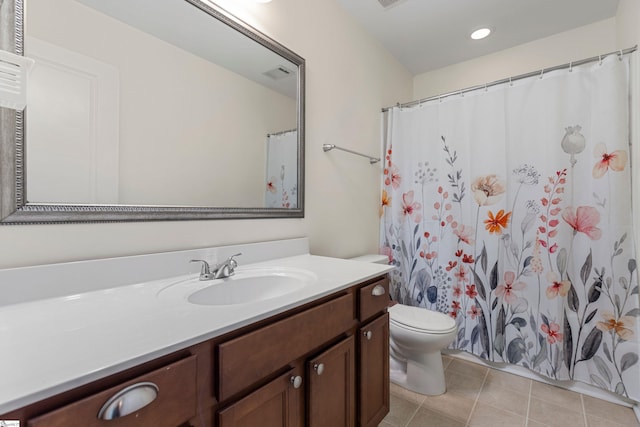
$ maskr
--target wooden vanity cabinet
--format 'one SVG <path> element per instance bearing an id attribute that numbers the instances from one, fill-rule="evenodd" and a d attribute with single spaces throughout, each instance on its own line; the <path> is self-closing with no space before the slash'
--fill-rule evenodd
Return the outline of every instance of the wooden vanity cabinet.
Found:
<path id="1" fill-rule="evenodd" d="M 127 427 L 131 426 L 176 427 L 257 427 L 287 426 L 333 427 L 376 426 L 389 411 L 388 320 L 388 277 L 381 276 L 240 329 L 41 401 L 7 414 L 0 415 L 0 419 L 20 420 L 21 425 L 31 427 L 49 427 L 74 425 Z M 100 420 L 97 414 L 110 397 L 132 385 L 151 381 L 159 387 L 158 398 L 133 413 L 109 421 Z"/>
<path id="2" fill-rule="evenodd" d="M 387 276 L 359 288 L 358 310 L 361 326 L 358 331 L 358 402 L 358 426 L 377 426 L 389 411 L 390 405 L 389 360 L 389 316 L 386 310 L 389 303 L 389 280 Z"/>

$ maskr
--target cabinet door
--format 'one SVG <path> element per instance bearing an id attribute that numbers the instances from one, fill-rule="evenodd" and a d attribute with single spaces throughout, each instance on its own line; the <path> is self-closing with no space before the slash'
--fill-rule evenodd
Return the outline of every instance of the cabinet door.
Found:
<path id="1" fill-rule="evenodd" d="M 377 426 L 389 411 L 389 315 L 385 314 L 361 327 L 360 331 L 359 346 L 359 382 L 360 404 L 358 418 L 360 426 Z"/>
<path id="2" fill-rule="evenodd" d="M 217 416 L 219 427 L 245 427 L 265 426 L 298 427 L 303 400 L 302 378 L 296 375 L 294 369 L 284 374 L 229 406 L 219 411 Z"/>
<path id="3" fill-rule="evenodd" d="M 355 426 L 355 337 L 350 336 L 307 362 L 308 394 L 307 399 L 307 423 L 309 427 L 346 427 Z"/>

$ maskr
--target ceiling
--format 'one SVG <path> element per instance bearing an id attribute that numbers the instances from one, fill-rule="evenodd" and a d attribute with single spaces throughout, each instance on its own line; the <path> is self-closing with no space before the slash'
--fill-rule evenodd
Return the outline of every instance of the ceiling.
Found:
<path id="1" fill-rule="evenodd" d="M 615 16 L 619 0 L 381 0 L 384 4 L 392 3 L 390 7 L 384 8 L 378 0 L 336 0 L 343 8 L 398 59 L 414 75 L 505 49 Z M 489 27 L 494 32 L 484 40 L 472 41 L 469 36 L 472 31 L 481 27 Z"/>

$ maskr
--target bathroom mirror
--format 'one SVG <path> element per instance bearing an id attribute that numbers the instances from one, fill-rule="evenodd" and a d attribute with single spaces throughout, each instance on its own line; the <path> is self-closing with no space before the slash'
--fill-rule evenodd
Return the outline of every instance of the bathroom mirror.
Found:
<path id="1" fill-rule="evenodd" d="M 304 59 L 212 3 L 197 0 L 6 0 L 0 2 L 0 48 L 36 60 L 28 79 L 27 107 L 22 113 L 0 107 L 0 219 L 3 224 L 251 218 L 299 218 L 304 216 Z"/>

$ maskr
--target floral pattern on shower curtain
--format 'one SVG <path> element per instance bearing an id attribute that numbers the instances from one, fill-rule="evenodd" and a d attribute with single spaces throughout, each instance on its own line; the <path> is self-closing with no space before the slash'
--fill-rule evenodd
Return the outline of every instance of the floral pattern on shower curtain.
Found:
<path id="1" fill-rule="evenodd" d="M 443 312 L 457 320 L 458 334 L 451 346 L 493 361 L 523 366 L 553 379 L 582 381 L 640 401 L 638 321 L 639 309 L 638 276 L 632 228 L 629 140 L 629 58 L 613 55 L 601 61 L 444 98 L 409 108 L 394 107 L 386 113 L 385 164 L 381 202 L 381 247 L 397 268 L 392 272 L 392 297 L 401 303 Z"/>
<path id="2" fill-rule="evenodd" d="M 297 184 L 298 180 L 297 155 L 297 130 L 292 130 L 274 134 L 267 135 L 266 146 L 266 183 L 265 206 L 272 208 L 297 208 Z"/>

